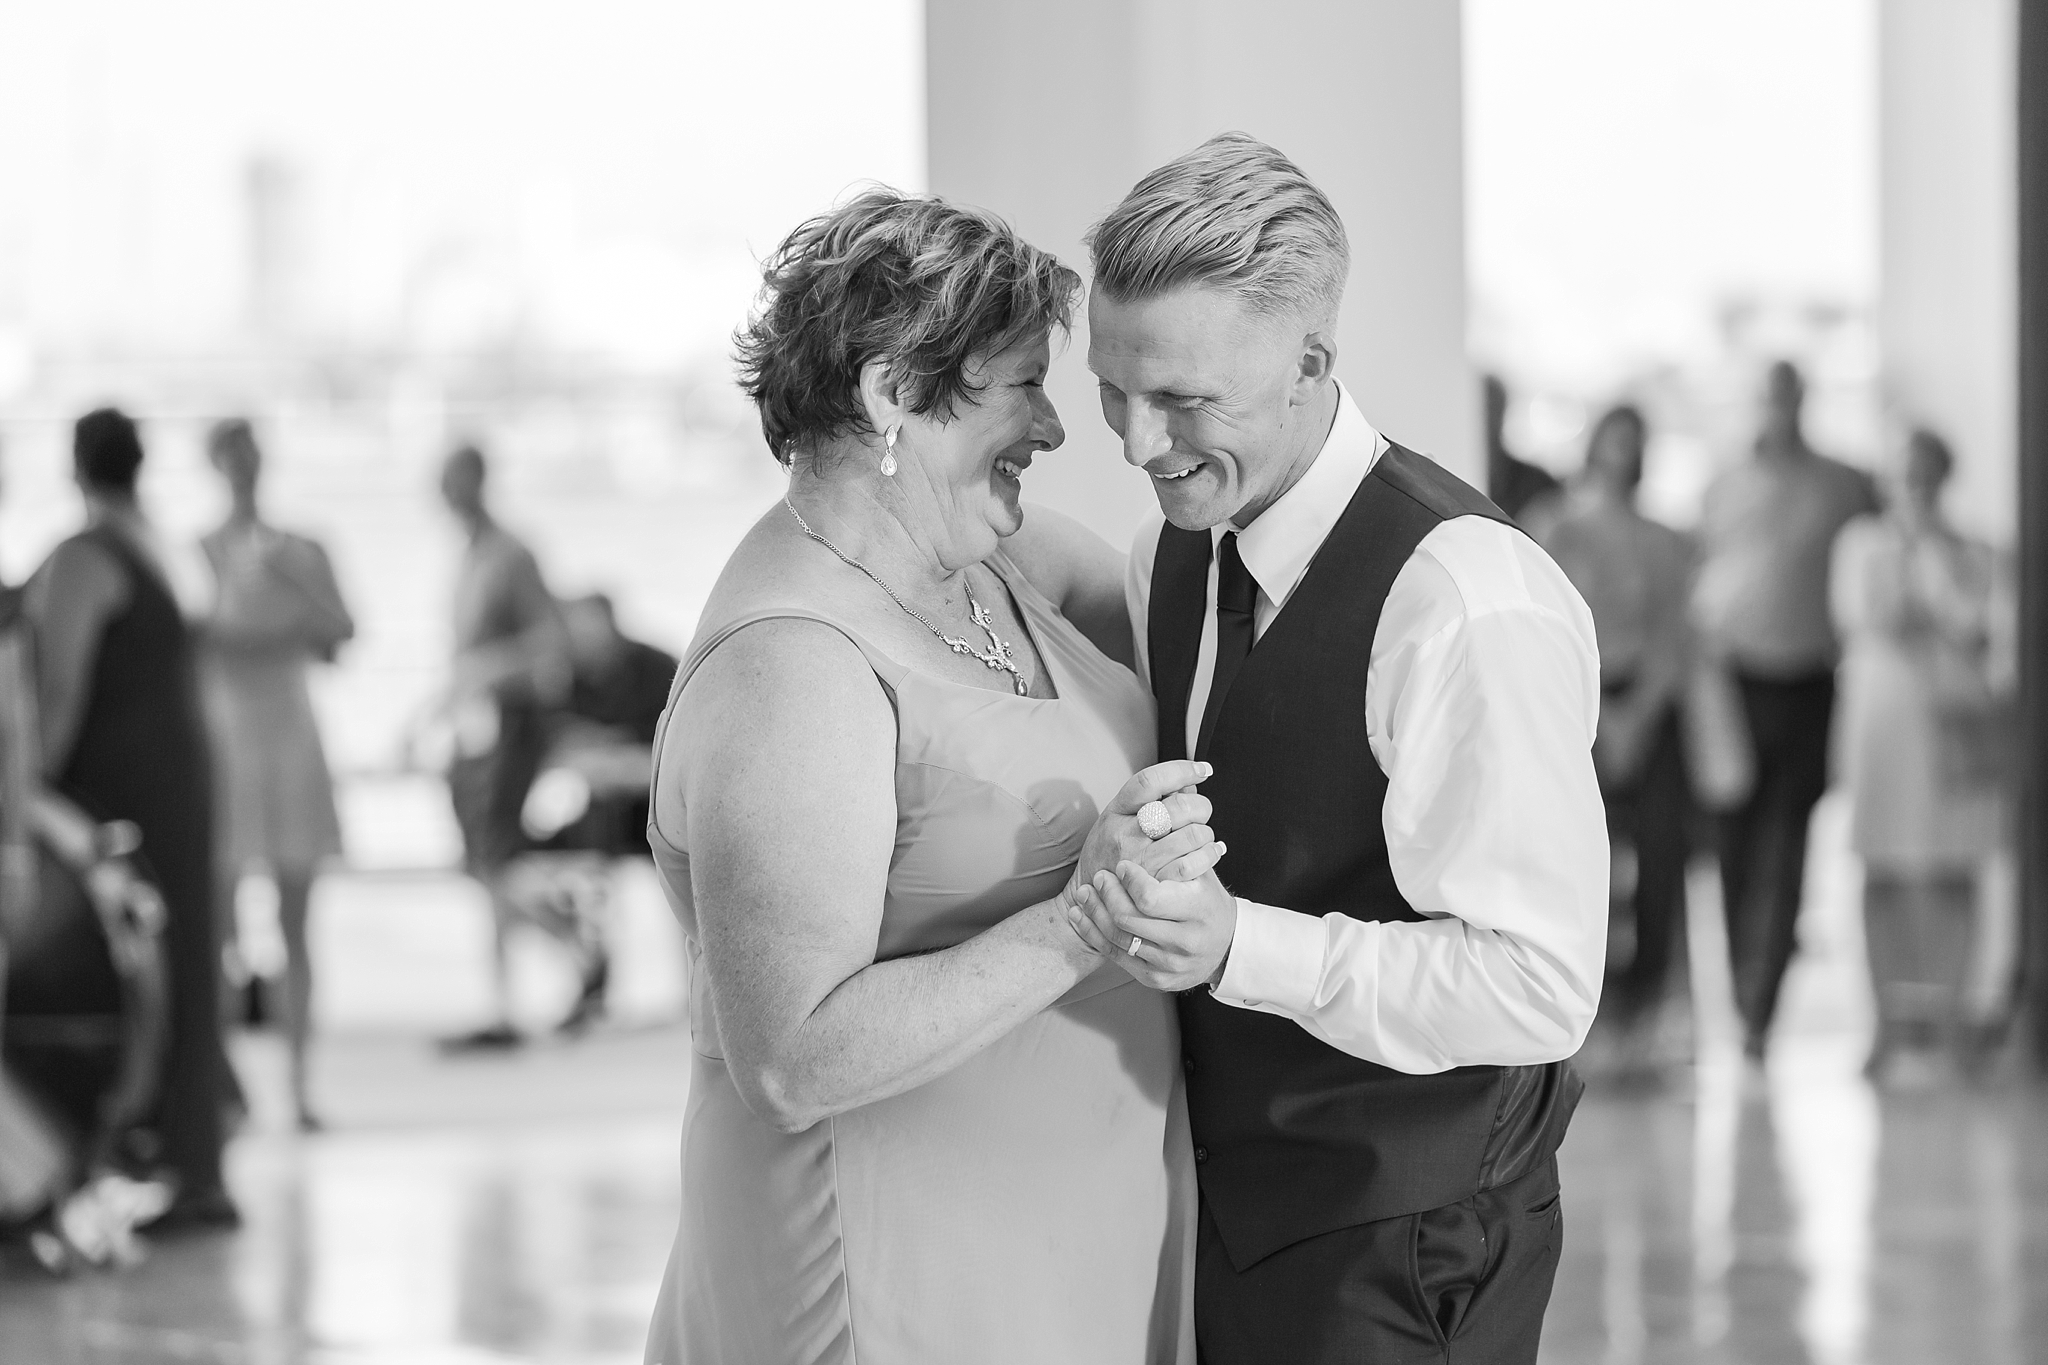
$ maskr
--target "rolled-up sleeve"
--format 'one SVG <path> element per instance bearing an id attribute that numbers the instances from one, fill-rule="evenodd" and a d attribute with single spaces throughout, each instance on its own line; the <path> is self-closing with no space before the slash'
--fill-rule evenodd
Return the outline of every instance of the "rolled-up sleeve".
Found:
<path id="1" fill-rule="evenodd" d="M 1225 1002 L 1291 1017 L 1311 1034 L 1345 1052 L 1404 1072 L 1431 1073 L 1463 1065 L 1535 1065 L 1576 1052 L 1594 1016 L 1604 964 L 1609 862 L 1603 810 L 1590 754 L 1599 702 L 1597 651 L 1586 607 L 1548 558 L 1503 526 L 1452 522 L 1438 529 L 1396 580 L 1374 648 L 1367 698 L 1368 735 L 1389 783 L 1382 814 L 1395 883 L 1424 921 L 1367 922 L 1339 914 L 1316 917 L 1245 900 L 1217 996 Z"/>

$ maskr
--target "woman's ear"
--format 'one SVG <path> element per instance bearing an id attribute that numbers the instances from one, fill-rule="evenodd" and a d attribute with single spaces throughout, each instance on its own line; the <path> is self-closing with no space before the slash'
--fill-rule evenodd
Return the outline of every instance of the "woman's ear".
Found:
<path id="1" fill-rule="evenodd" d="M 901 425 L 907 415 L 904 405 L 899 401 L 898 385 L 888 360 L 874 359 L 865 363 L 860 371 L 859 386 L 860 398 L 872 429 L 879 433 Z"/>

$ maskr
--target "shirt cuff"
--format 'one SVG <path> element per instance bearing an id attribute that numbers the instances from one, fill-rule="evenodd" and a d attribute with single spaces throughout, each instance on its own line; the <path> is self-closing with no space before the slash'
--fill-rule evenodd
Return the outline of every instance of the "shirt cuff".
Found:
<path id="1" fill-rule="evenodd" d="M 1235 932 L 1222 976 L 1212 993 L 1226 1004 L 1253 1009 L 1277 1009 L 1296 1014 L 1309 1014 L 1314 1008 L 1323 970 L 1326 946 L 1325 926 L 1319 918 L 1238 898 Z"/>

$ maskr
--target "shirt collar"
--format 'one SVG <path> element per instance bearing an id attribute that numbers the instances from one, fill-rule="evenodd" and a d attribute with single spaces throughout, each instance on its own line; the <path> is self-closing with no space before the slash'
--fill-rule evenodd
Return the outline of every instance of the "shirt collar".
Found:
<path id="1" fill-rule="evenodd" d="M 1321 451 L 1297 482 L 1247 528 L 1238 531 L 1238 551 L 1266 598 L 1277 606 L 1287 600 L 1387 444 L 1338 381 L 1339 400 L 1336 415 Z M 1227 531 L 1238 530 L 1233 523 L 1213 528 L 1212 545 Z"/>

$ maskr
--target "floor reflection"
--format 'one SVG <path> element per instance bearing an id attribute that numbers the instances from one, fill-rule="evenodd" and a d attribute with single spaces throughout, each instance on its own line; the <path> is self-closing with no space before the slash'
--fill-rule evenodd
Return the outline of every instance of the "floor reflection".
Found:
<path id="1" fill-rule="evenodd" d="M 1592 1085 L 1563 1152 L 1567 1239 L 1542 1350 L 1543 1365 L 2018 1365 L 2048 1358 L 2048 1095 L 2010 1068 L 1987 1084 L 1878 1095 L 1858 1074 L 1869 1022 L 1853 881 L 1839 855 L 1839 817 L 1825 809 L 1815 828 L 1816 873 L 1777 1044 L 1765 1070 L 1742 1062 L 1727 993 L 1712 871 L 1702 866 L 1691 887 L 1690 1002 L 1674 1006 L 1672 1036 L 1699 1058 L 1652 1094 Z M 288 1133 L 281 1052 L 272 1039 L 242 1040 L 237 1056 L 257 1109 L 253 1133 L 236 1144 L 230 1173 L 249 1220 L 242 1234 L 164 1244 L 137 1271 L 56 1282 L 0 1269 L 0 1365 L 117 1365 L 169 1361 L 260 1365 L 491 1365 L 504 1361 L 634 1363 L 674 1229 L 687 1038 L 672 1028 L 616 1028 L 575 1046 L 547 1045 L 515 1057 L 444 1062 L 419 1040 L 339 1032 L 323 1045 L 316 1077 L 335 1131 L 309 1140 Z M 336 981 L 374 977 L 374 934 Z"/>
<path id="2" fill-rule="evenodd" d="M 0 1361 L 7 1365 L 127 1365 L 131 1362 L 187 1361 L 261 1365 L 484 1365 L 495 1362 L 636 1363 L 675 1223 L 678 1115 L 662 1102 L 649 1113 L 580 1120 L 549 1111 L 549 1076 L 557 1070 L 614 1071 L 614 1082 L 651 1096 L 672 1094 L 651 1064 L 659 1049 L 679 1060 L 687 1041 L 673 1032 L 664 1050 L 643 1036 L 613 1047 L 601 1040 L 545 1058 L 461 1063 L 465 1083 L 525 1092 L 528 1112 L 481 1127 L 349 1131 L 308 1140 L 273 1131 L 244 1139 L 233 1152 L 230 1175 L 248 1222 L 240 1234 L 167 1241 L 133 1271 L 50 1282 L 15 1264 L 0 1282 Z M 411 1085 L 450 1065 L 421 1056 Z"/>
<path id="3" fill-rule="evenodd" d="M 1880 1094 L 1860 1074 L 1870 1033 L 1854 866 L 1841 854 L 1840 810 L 1824 806 L 1814 824 L 1815 862 L 1797 958 L 1769 1064 L 1760 1069 L 1742 1060 L 1727 984 L 1714 874 L 1703 866 L 1689 885 L 1690 1025 L 1698 1059 L 1653 1096 L 1592 1087 L 1562 1154 L 1568 1203 L 1567 1245 L 1543 1347 L 1544 1364 L 1810 1362 L 1814 1365 L 1878 1365 L 1964 1362 L 2009 1365 L 2048 1358 L 2048 1097 L 2012 1064 L 1983 1086 L 1941 1079 L 1912 1092 Z"/>

